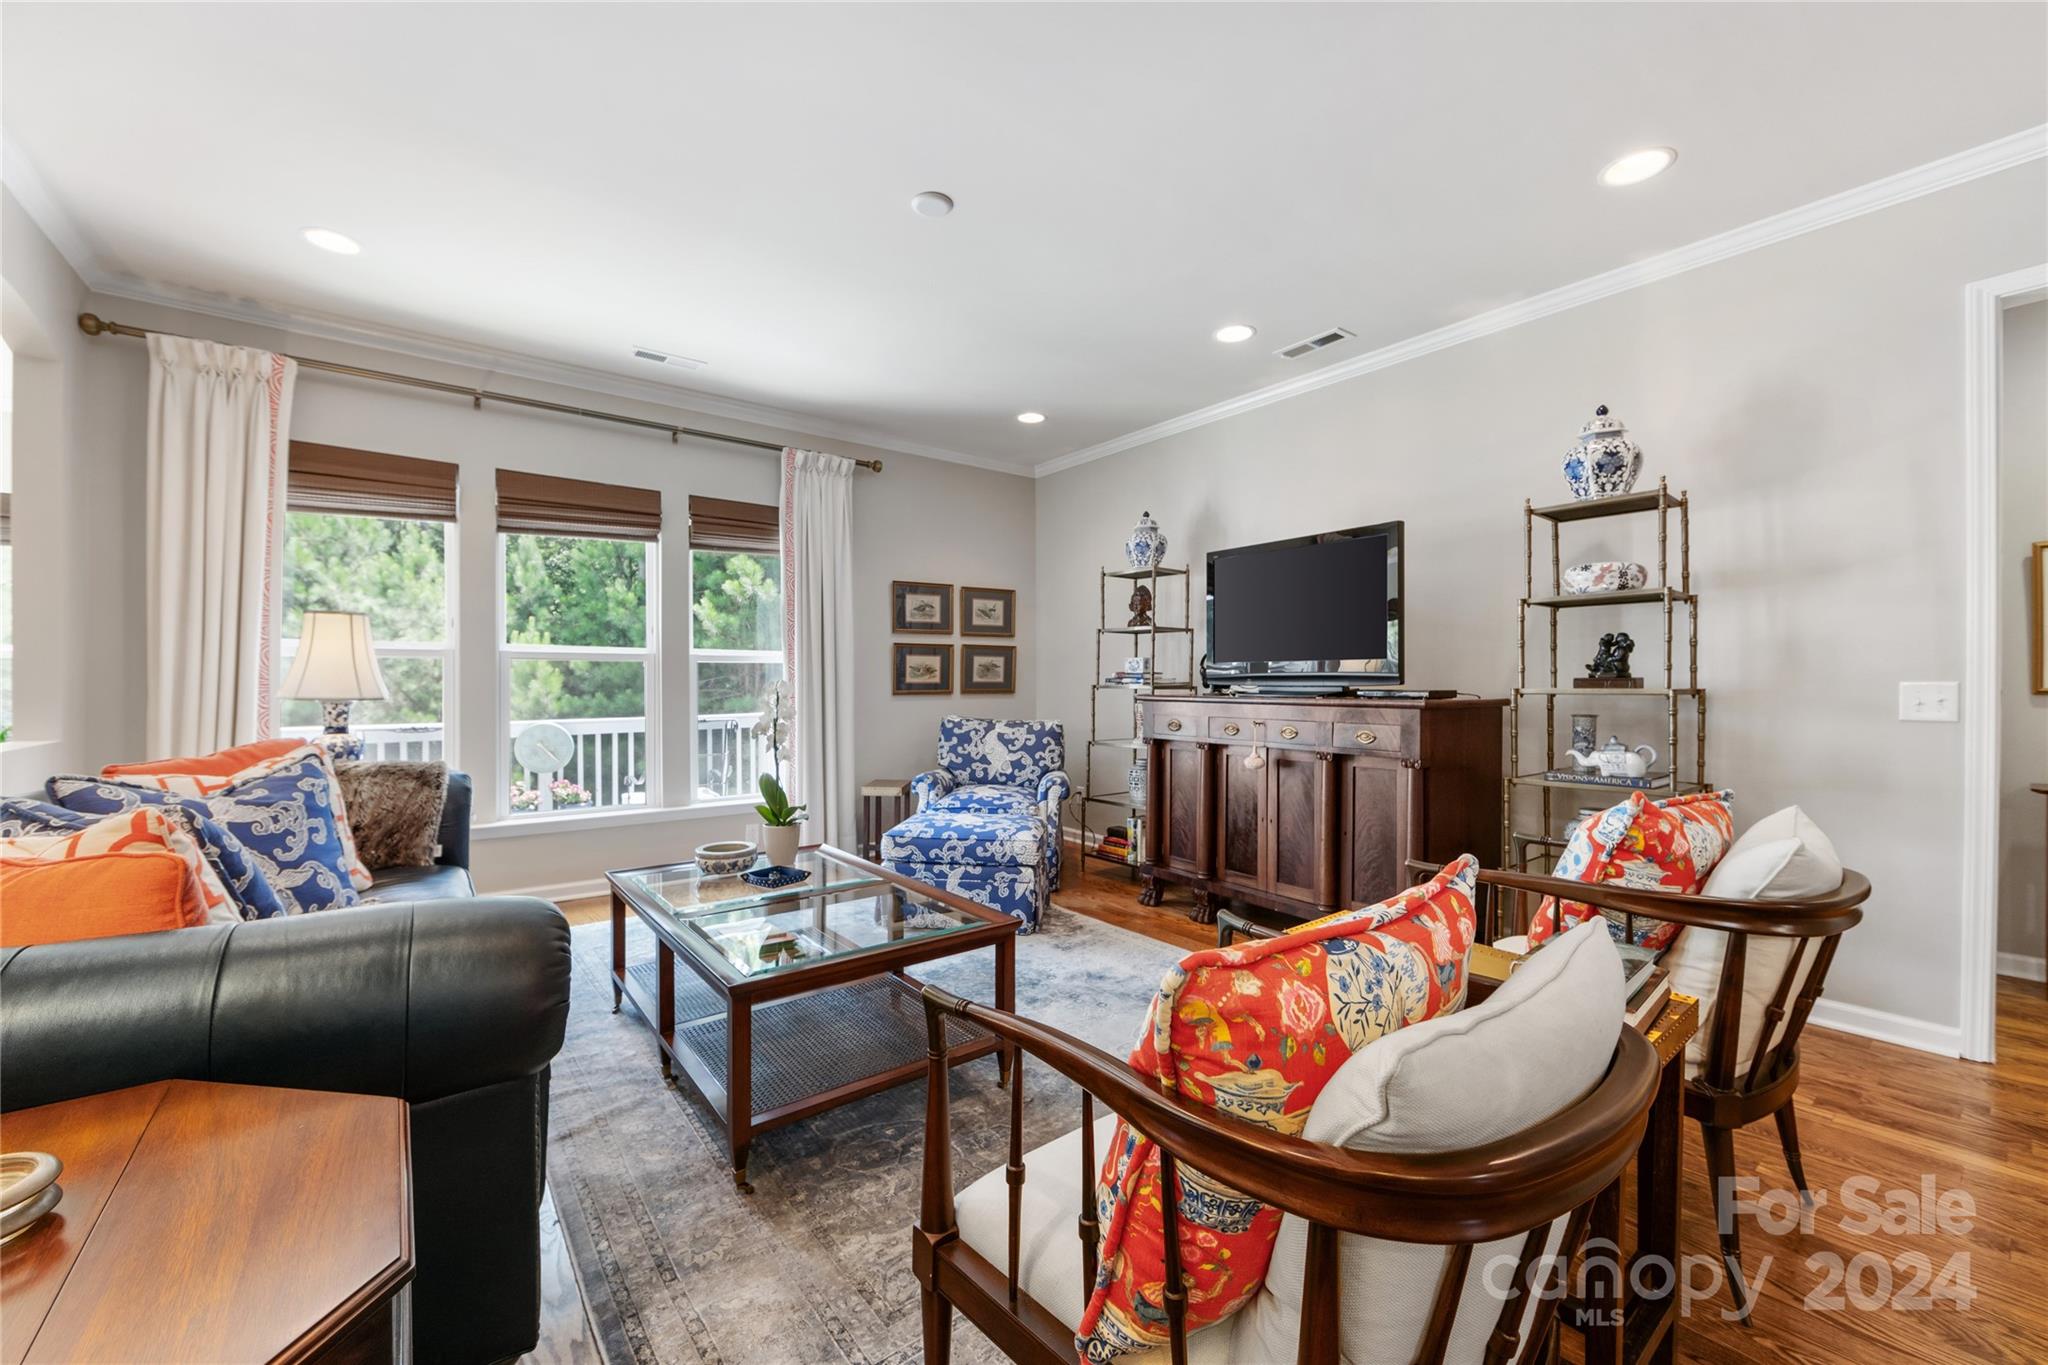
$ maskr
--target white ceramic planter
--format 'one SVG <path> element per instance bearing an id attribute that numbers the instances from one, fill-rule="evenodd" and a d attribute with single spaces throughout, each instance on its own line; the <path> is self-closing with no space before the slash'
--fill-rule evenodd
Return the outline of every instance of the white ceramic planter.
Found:
<path id="1" fill-rule="evenodd" d="M 799 846 L 802 841 L 803 822 L 784 826 L 761 825 L 761 844 L 770 864 L 774 866 L 787 867 L 794 865 Z"/>

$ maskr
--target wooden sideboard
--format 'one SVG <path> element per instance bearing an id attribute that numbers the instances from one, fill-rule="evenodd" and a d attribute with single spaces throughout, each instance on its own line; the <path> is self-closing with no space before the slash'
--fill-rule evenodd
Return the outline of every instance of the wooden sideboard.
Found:
<path id="1" fill-rule="evenodd" d="M 1445 862 L 1470 851 L 1488 866 L 1499 866 L 1504 699 L 1306 699 L 1164 696 L 1141 699 L 1141 734 L 1149 756 L 1142 904 L 1159 905 L 1163 882 L 1191 886 L 1197 922 L 1213 923 L 1219 898 L 1234 898 L 1308 918 L 1383 899 L 1410 883 L 1403 866 L 1410 858 Z"/>

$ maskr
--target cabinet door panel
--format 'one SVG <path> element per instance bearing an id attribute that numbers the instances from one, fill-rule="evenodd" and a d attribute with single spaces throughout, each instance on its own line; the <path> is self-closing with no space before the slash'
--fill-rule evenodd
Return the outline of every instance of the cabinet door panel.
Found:
<path id="1" fill-rule="evenodd" d="M 1166 796 L 1165 859 L 1169 866 L 1188 871 L 1200 871 L 1198 863 L 1198 811 L 1202 787 L 1201 769 L 1204 753 L 1200 746 L 1183 743 L 1173 743 L 1166 746 Z"/>
<path id="2" fill-rule="evenodd" d="M 1252 752 L 1248 746 L 1226 746 L 1217 753 L 1217 876 L 1224 881 L 1256 889 L 1264 889 L 1266 882 L 1266 771 L 1245 769 L 1243 760 Z"/>
<path id="3" fill-rule="evenodd" d="M 1346 758 L 1342 766 L 1343 893 L 1348 904 L 1371 904 L 1389 897 L 1412 882 L 1402 866 L 1402 851 L 1407 845 L 1405 829 L 1407 772 L 1399 763 L 1363 757 Z"/>
<path id="4" fill-rule="evenodd" d="M 1328 850 L 1327 764 L 1315 754 L 1268 749 L 1269 819 L 1272 849 L 1270 891 L 1320 904 L 1327 900 L 1331 890 L 1324 868 Z"/>

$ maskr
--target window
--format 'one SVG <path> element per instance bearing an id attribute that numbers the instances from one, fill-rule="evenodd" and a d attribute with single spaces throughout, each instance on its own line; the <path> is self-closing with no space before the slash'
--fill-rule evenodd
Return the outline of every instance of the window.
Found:
<path id="1" fill-rule="evenodd" d="M 452 730 L 452 624 L 447 530 L 457 512 L 457 468 L 454 464 L 295 441 L 289 450 L 285 560 L 285 604 L 278 683 L 289 673 L 305 610 L 366 612 L 389 697 L 357 703 L 352 708 L 349 728 L 363 739 L 365 760 L 448 760 Z M 322 720 L 317 701 L 286 699 L 280 701 L 281 728 L 290 735 L 317 734 Z"/>
<path id="2" fill-rule="evenodd" d="M 772 764 L 767 739 L 755 729 L 764 715 L 764 693 L 784 677 L 782 568 L 777 531 L 777 510 L 774 506 L 696 497 L 691 498 L 692 655 L 695 690 L 694 791 L 700 801 L 752 796 L 761 773 Z"/>
<path id="3" fill-rule="evenodd" d="M 500 694 L 507 749 L 506 813 L 511 817 L 646 805 L 658 802 L 658 678 L 655 574 L 660 517 L 658 493 L 500 470 L 499 508 L 504 634 L 500 652 Z"/>
<path id="4" fill-rule="evenodd" d="M 436 521 L 295 511 L 288 514 L 285 543 L 285 603 L 278 682 L 288 674 L 305 610 L 366 612 L 389 697 L 383 701 L 360 701 L 351 708 L 350 729 L 363 738 L 365 760 L 431 760 L 448 758 L 450 647 L 446 525 Z M 280 701 L 283 733 L 311 736 L 321 729 L 320 705 L 316 701 L 289 699 Z"/>

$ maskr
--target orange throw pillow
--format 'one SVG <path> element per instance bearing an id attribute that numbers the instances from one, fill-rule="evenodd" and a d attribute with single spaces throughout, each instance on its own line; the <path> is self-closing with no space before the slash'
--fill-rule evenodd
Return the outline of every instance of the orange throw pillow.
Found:
<path id="1" fill-rule="evenodd" d="M 1192 953 L 1163 979 L 1129 1063 L 1165 1090 L 1249 1124 L 1298 1136 L 1320 1091 L 1350 1057 L 1381 1036 L 1460 1007 L 1465 995 L 1465 961 L 1474 933 L 1475 859 L 1467 854 L 1429 880 L 1376 905 L 1334 915 L 1273 939 Z M 1164 1225 L 1159 1154 L 1153 1142 L 1120 1120 L 1097 1185 L 1098 1217 L 1104 1230 L 1097 1280 L 1077 1333 L 1078 1358 L 1093 1365 L 1166 1343 Z M 1248 1302 L 1262 1285 L 1282 1219 L 1280 1211 L 1182 1164 L 1178 1169 L 1180 1259 L 1189 1332 L 1220 1320 Z"/>
<path id="2" fill-rule="evenodd" d="M 101 853 L 60 860 L 0 858 L 0 947 L 16 947 L 176 929 L 205 920 L 190 918 L 188 907 L 195 901 L 189 868 L 177 855 L 163 851 Z"/>
<path id="3" fill-rule="evenodd" d="M 104 780 L 120 780 L 130 775 L 161 776 L 230 777 L 254 765 L 290 752 L 304 744 L 303 740 L 279 738 L 230 747 L 207 755 L 111 765 L 102 768 L 100 775 Z"/>
<path id="4" fill-rule="evenodd" d="M 240 918 L 236 902 L 188 829 L 158 807 L 140 807 L 99 817 L 82 829 L 0 839 L 0 859 L 60 863 L 102 854 L 168 853 L 178 858 L 188 871 L 186 922 L 203 923 L 211 919 L 230 923 Z"/>

